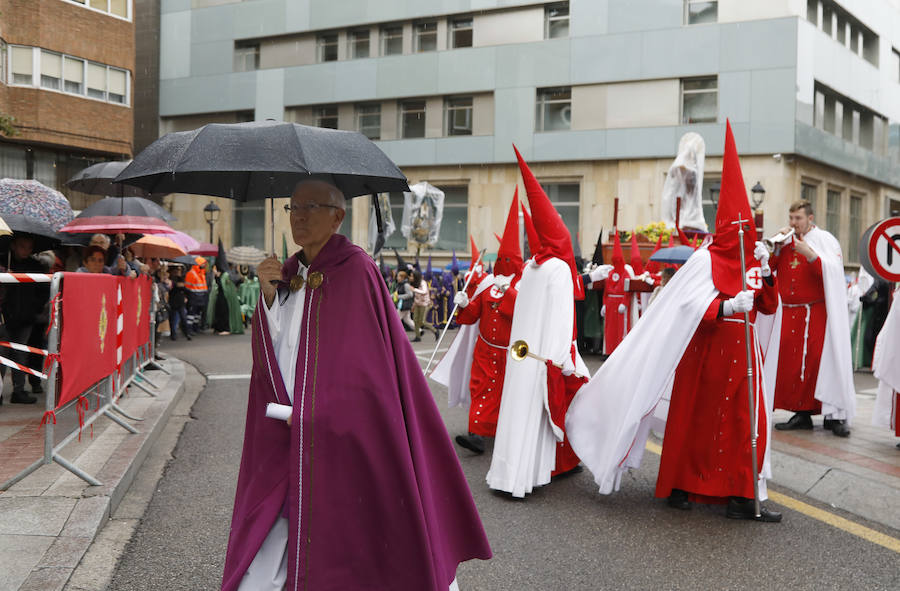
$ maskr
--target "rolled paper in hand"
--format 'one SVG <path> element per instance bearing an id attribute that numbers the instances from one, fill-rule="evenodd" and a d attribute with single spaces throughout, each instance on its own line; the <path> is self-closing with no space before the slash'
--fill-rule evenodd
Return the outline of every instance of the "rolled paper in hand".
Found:
<path id="1" fill-rule="evenodd" d="M 275 403 L 267 403 L 265 416 L 269 418 L 277 419 L 286 421 L 292 415 L 292 406 Z"/>

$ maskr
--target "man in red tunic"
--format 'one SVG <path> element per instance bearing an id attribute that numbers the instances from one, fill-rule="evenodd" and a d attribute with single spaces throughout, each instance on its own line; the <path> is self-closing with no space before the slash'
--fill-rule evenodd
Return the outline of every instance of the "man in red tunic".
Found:
<path id="1" fill-rule="evenodd" d="M 808 201 L 802 200 L 791 205 L 789 219 L 795 237 L 790 242 L 777 248 L 772 257 L 772 268 L 777 276 L 781 303 L 780 338 L 774 394 L 775 407 L 797 413 L 788 421 L 774 425 L 779 430 L 813 429 L 812 414 L 822 414 L 822 402 L 815 396 L 818 384 L 819 369 L 822 362 L 828 319 L 825 288 L 823 280 L 823 260 L 805 239 L 812 231 L 833 238 L 830 242 L 837 243 L 830 234 L 814 226 L 812 207 Z M 837 436 L 846 437 L 850 433 L 845 418 L 826 418 L 823 424 Z"/>
<path id="2" fill-rule="evenodd" d="M 633 273 L 630 266 L 626 265 L 618 233 L 615 231 L 611 265 L 601 265 L 595 268 L 588 274 L 581 275 L 586 289 L 603 290 L 601 315 L 604 319 L 604 340 L 603 353 L 610 356 L 630 329 L 632 295 L 625 292 L 625 279 L 633 277 Z"/>
<path id="3" fill-rule="evenodd" d="M 656 494 L 677 509 L 690 509 L 691 501 L 728 504 L 726 517 L 778 523 L 782 515 L 761 507 L 759 519 L 754 515 L 754 481 L 758 480 L 761 500 L 766 498 L 765 480 L 769 475 L 767 406 L 762 374 L 762 357 L 754 326 L 750 331 L 757 423 L 752 422 L 749 405 L 744 311 L 753 323 L 757 311 L 772 312 L 777 306 L 777 290 L 767 262 L 767 250 L 757 242 L 732 131 L 728 123 L 715 237 L 709 247 L 698 250 L 675 276 L 631 334 L 578 394 L 570 407 L 566 424 L 573 448 L 593 473 L 602 493 L 607 494 L 619 488 L 623 471 L 638 466 L 657 405 L 671 387 L 671 400 L 667 417 Z M 740 256 L 742 247 L 747 261 L 747 290 L 742 289 Z M 751 459 L 751 435 L 758 433 L 756 474 Z M 736 223 L 742 219 L 745 229 L 742 245 Z M 652 368 L 647 368 L 646 359 L 652 359 Z"/>
<path id="4" fill-rule="evenodd" d="M 459 445 L 478 454 L 484 453 L 484 437 L 491 437 L 495 435 L 508 353 L 509 338 L 517 292 L 515 286 L 521 274 L 524 263 L 519 249 L 518 194 L 516 189 L 494 267 L 491 287 L 478 293 L 471 301 L 467 293 L 459 291 L 454 298 L 460 309 L 457 318 L 458 323 L 464 325 L 478 324 L 478 334 L 473 356 L 469 389 L 471 404 L 469 413 L 468 436 L 461 435 L 454 438 Z"/>

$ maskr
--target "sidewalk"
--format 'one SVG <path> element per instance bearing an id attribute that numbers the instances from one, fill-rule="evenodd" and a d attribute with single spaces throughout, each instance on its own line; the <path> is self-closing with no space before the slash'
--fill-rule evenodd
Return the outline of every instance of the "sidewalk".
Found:
<path id="1" fill-rule="evenodd" d="M 159 387 L 155 398 L 134 387 L 119 401 L 122 408 L 132 416 L 141 417 L 143 421 L 130 421 L 140 432 L 132 435 L 105 417 L 94 422 L 93 437 L 90 426 L 83 430 L 80 443 L 76 439 L 62 450 L 63 456 L 102 482 L 102 486 L 91 486 L 56 464 L 43 466 L 8 490 L 0 493 L 0 577 L 0 591 L 50 591 L 63 589 L 85 552 L 120 502 L 134 479 L 152 445 L 168 422 L 172 410 L 185 390 L 185 366 L 179 361 L 172 359 L 160 363 L 172 374 L 150 370 L 146 376 Z M 35 405 L 8 405 L 6 401 L 0 409 L 0 481 L 4 481 L 43 455 L 43 434 L 38 428 L 43 411 L 43 395 Z M 64 437 L 77 422 L 77 414 L 73 411 L 59 415 L 57 425 L 58 439 Z"/>
<path id="2" fill-rule="evenodd" d="M 821 416 L 813 418 L 815 429 L 783 432 L 773 430 L 773 484 L 789 489 L 874 522 L 900 530 L 900 450 L 895 446 L 900 440 L 889 429 L 872 427 L 871 420 L 877 383 L 871 373 L 857 372 L 854 379 L 857 393 L 857 414 L 851 427 L 851 437 L 841 438 L 823 429 Z M 785 411 L 776 411 L 772 422 L 783 422 L 793 414 Z"/>

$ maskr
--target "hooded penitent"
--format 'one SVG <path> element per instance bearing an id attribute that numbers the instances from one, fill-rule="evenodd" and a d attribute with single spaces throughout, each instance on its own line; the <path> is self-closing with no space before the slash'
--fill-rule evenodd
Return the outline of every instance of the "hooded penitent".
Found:
<path id="1" fill-rule="evenodd" d="M 452 250 L 452 255 L 450 271 L 453 276 L 458 276 L 460 268 L 459 266 L 459 262 L 457 258 L 455 253 L 455 249 Z"/>
<path id="2" fill-rule="evenodd" d="M 518 189 L 516 189 L 508 215 L 503 235 L 500 242 L 496 264 L 493 270 L 495 275 L 512 275 L 520 277 L 524 263 L 519 246 L 519 235 L 518 214 L 519 208 Z"/>
<path id="3" fill-rule="evenodd" d="M 526 241 L 525 250 L 526 256 L 522 258 L 530 258 L 536 253 L 540 251 L 541 247 L 540 241 L 531 216 L 529 211 L 525 207 L 524 202 L 521 205 L 527 240 Z"/>
<path id="4" fill-rule="evenodd" d="M 720 195 L 715 222 L 715 234 L 709 249 L 712 265 L 712 276 L 715 287 L 723 294 L 736 295 L 742 288 L 742 276 L 740 264 L 740 249 L 738 219 L 743 220 L 744 231 L 743 244 L 747 269 L 760 266 L 753 255 L 757 235 L 742 175 L 734 138 L 729 122 L 727 122 Z"/>
<path id="5" fill-rule="evenodd" d="M 532 252 L 537 263 L 541 263 L 551 258 L 558 258 L 566 263 L 570 268 L 572 275 L 576 300 L 584 299 L 584 289 L 581 277 L 576 268 L 571 236 L 561 217 L 550 201 L 519 152 L 514 146 L 531 211 L 533 222 L 541 244 L 541 249 Z"/>
<path id="6" fill-rule="evenodd" d="M 644 267 L 640 252 L 639 245 L 638 247 L 636 232 L 633 231 L 631 235 L 630 248 L 630 263 L 635 275 L 641 275 L 644 271 Z"/>
<path id="7" fill-rule="evenodd" d="M 625 291 L 625 281 L 628 276 L 618 230 L 614 228 L 614 236 L 611 263 L 613 267 L 604 282 L 603 304 L 605 308 L 604 335 L 604 353 L 608 355 L 613 352 L 631 328 L 629 321 L 630 317 L 631 297 Z M 625 308 L 620 312 L 620 306 Z"/>

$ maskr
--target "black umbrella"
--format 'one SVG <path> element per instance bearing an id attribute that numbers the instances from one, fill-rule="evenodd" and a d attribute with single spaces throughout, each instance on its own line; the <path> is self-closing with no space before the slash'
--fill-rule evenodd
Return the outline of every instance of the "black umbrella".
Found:
<path id="1" fill-rule="evenodd" d="M 96 195 L 104 195 L 116 197 L 142 197 L 147 195 L 146 191 L 137 187 L 112 182 L 132 161 L 113 161 L 97 163 L 82 170 L 66 183 L 68 187 L 81 192 Z"/>
<path id="2" fill-rule="evenodd" d="M 650 257 L 650 261 L 655 261 L 660 263 L 679 264 L 683 264 L 696 251 L 693 247 L 682 245 L 660 249 Z"/>
<path id="3" fill-rule="evenodd" d="M 242 201 L 289 197 L 296 183 L 312 176 L 325 178 L 340 188 L 346 197 L 386 192 L 409 191 L 406 178 L 396 165 L 370 140 L 360 133 L 306 126 L 298 124 L 268 120 L 255 122 L 231 124 L 209 124 L 192 131 L 170 133 L 158 139 L 143 150 L 114 181 L 140 187 L 152 193 L 167 193 L 178 192 L 226 197 Z"/>
<path id="4" fill-rule="evenodd" d="M 193 131 L 170 133 L 157 140 L 143 150 L 114 181 L 137 186 L 154 193 L 176 192 L 220 196 L 242 201 L 289 197 L 298 181 L 319 177 L 334 184 L 348 197 L 364 195 L 381 193 L 409 191 L 407 180 L 398 167 L 370 140 L 360 133 L 305 126 L 298 124 L 268 120 L 255 122 L 231 124 L 209 124 Z M 376 255 L 384 243 L 383 228 L 380 210 L 376 205 L 376 220 L 379 234 L 375 246 Z M 272 248 L 274 252 L 274 202 L 272 202 Z"/>
<path id="5" fill-rule="evenodd" d="M 39 252 L 54 248 L 60 244 L 62 238 L 60 234 L 56 233 L 48 224 L 34 218 L 17 214 L 4 214 L 3 219 L 13 232 L 13 236 L 5 236 L 0 239 L 4 246 L 15 236 L 21 234 L 27 234 L 32 236 L 35 240 L 34 251 Z"/>
<path id="6" fill-rule="evenodd" d="M 159 218 L 168 222 L 178 219 L 162 206 L 148 199 L 140 197 L 107 197 L 92 204 L 85 209 L 76 217 L 81 218 L 86 218 L 100 216 L 108 216 L 127 215 Z"/>

